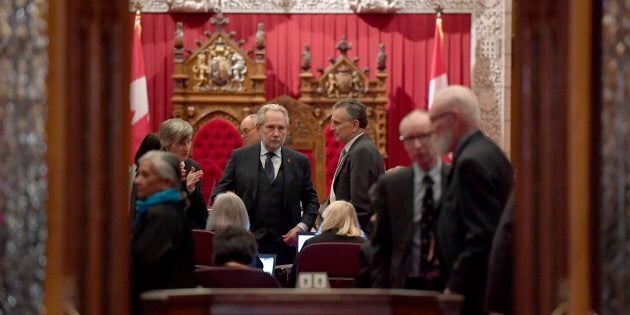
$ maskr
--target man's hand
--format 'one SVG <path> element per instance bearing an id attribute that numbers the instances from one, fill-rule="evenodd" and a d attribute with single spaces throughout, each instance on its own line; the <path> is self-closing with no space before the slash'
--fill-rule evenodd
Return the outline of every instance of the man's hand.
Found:
<path id="1" fill-rule="evenodd" d="M 285 234 L 286 235 L 282 235 L 283 240 L 286 244 L 290 246 L 295 247 L 297 242 L 297 233 L 302 232 L 304 231 L 300 228 L 296 226 Z"/>
<path id="2" fill-rule="evenodd" d="M 203 170 L 196 171 L 194 167 L 192 167 L 191 170 L 186 177 L 186 183 L 188 192 L 191 193 L 194 191 L 196 183 L 200 181 L 203 176 Z"/>

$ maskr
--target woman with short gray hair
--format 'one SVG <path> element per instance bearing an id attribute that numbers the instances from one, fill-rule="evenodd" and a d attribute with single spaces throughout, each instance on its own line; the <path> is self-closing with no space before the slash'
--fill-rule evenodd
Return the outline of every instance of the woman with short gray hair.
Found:
<path id="1" fill-rule="evenodd" d="M 206 222 L 208 214 L 205 199 L 202 193 L 202 182 L 203 172 L 199 164 L 189 157 L 190 153 L 193 133 L 193 128 L 187 121 L 177 118 L 173 118 L 165 121 L 160 124 L 158 136 L 163 149 L 175 155 L 180 162 L 180 173 L 190 204 L 187 212 L 192 228 L 197 229 L 201 229 L 206 226 Z"/>

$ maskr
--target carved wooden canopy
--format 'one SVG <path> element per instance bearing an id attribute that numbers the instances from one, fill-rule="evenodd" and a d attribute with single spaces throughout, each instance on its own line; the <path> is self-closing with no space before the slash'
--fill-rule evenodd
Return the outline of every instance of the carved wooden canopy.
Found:
<path id="1" fill-rule="evenodd" d="M 263 25 L 259 23 L 256 35 L 256 43 L 254 48 L 249 52 L 243 49 L 243 41 L 234 41 L 235 32 L 226 33 L 223 28 L 230 21 L 220 12 L 210 20 L 217 30 L 213 33 L 205 32 L 207 39 L 204 43 L 198 42 L 195 50 L 184 49 L 183 22 L 178 22 L 175 34 L 174 73 L 175 88 L 172 100 L 174 108 L 173 116 L 188 120 L 196 131 L 203 123 L 215 117 L 221 117 L 238 125 L 239 121 L 251 112 L 252 108 L 265 103 L 264 89 L 265 73 L 265 34 Z M 249 57 L 252 51 L 254 56 Z"/>
<path id="2" fill-rule="evenodd" d="M 302 55 L 301 70 L 301 94 L 300 101 L 312 106 L 315 114 L 324 130 L 330 122 L 332 106 L 338 99 L 351 97 L 358 100 L 367 106 L 368 125 L 366 131 L 373 140 L 383 157 L 387 158 L 387 141 L 386 137 L 387 127 L 387 120 L 385 107 L 388 102 L 386 86 L 385 84 L 387 76 L 385 69 L 386 60 L 385 47 L 381 43 L 377 56 L 377 67 L 376 80 L 370 80 L 368 74 L 371 69 L 367 68 L 360 69 L 358 65 L 359 57 L 351 59 L 347 56 L 347 52 L 352 48 L 344 36 L 336 47 L 340 54 L 336 59 L 329 58 L 330 65 L 325 69 L 318 69 L 321 75 L 316 79 L 311 71 L 310 47 L 306 46 Z"/>

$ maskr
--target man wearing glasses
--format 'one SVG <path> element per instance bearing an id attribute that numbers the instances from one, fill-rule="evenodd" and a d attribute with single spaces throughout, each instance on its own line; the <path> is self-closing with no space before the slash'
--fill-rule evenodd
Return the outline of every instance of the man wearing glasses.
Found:
<path id="1" fill-rule="evenodd" d="M 374 143 L 364 132 L 368 122 L 365 105 L 354 99 L 341 99 L 334 104 L 331 115 L 331 129 L 337 142 L 344 144 L 331 185 L 328 201 L 344 200 L 352 203 L 356 210 L 358 219 L 362 230 L 369 235 L 372 229 L 370 218 L 373 213 L 368 192 L 370 188 L 384 171 L 384 162 Z"/>
<path id="2" fill-rule="evenodd" d="M 240 131 L 241 137 L 243 141 L 243 147 L 245 147 L 260 142 L 260 138 L 258 130 L 256 127 L 256 120 L 257 114 L 250 114 L 243 119 L 240 124 Z"/>
<path id="3" fill-rule="evenodd" d="M 477 96 L 469 89 L 462 86 L 449 86 L 436 94 L 430 110 L 430 117 L 438 155 L 453 153 L 452 171 L 449 175 L 447 187 L 438 210 L 439 217 L 436 223 L 437 244 L 440 251 L 440 262 L 446 277 L 446 293 L 452 292 L 464 295 L 465 299 L 462 314 L 482 314 L 488 261 L 493 236 L 512 187 L 512 168 L 508 159 L 499 147 L 479 130 L 480 110 Z"/>
<path id="4" fill-rule="evenodd" d="M 432 145 L 431 123 L 427 111 L 414 110 L 402 119 L 399 128 L 401 141 L 412 162 L 411 167 L 402 167 L 388 172 L 379 178 L 378 182 L 370 191 L 377 220 L 376 227 L 372 242 L 374 256 L 372 262 L 372 286 L 379 288 L 400 288 L 439 291 L 443 290 L 443 282 L 441 277 L 433 223 L 436 216 L 436 207 L 445 188 L 448 167 L 442 164 Z"/>

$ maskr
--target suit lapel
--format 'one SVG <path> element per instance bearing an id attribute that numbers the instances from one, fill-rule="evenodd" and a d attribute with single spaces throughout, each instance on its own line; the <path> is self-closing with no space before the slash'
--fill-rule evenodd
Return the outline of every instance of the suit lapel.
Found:
<path id="1" fill-rule="evenodd" d="M 282 156 L 282 163 L 280 167 L 283 168 L 283 172 L 284 182 L 283 189 L 284 193 L 283 196 L 285 208 L 288 202 L 288 198 L 290 195 L 290 183 L 293 183 L 293 178 L 292 171 L 294 162 L 292 158 L 284 147 L 281 148 Z"/>
<path id="2" fill-rule="evenodd" d="M 245 155 L 249 158 L 246 161 L 246 165 L 244 166 L 244 170 L 256 170 L 249 176 L 250 182 L 252 189 L 252 200 L 257 200 L 258 186 L 258 181 L 259 183 L 258 177 L 260 173 L 260 158 L 261 148 L 260 143 L 259 145 L 250 147 L 251 153 Z"/>
<path id="3" fill-rule="evenodd" d="M 407 169 L 403 179 L 404 180 L 400 182 L 404 184 L 400 188 L 401 195 L 400 198 L 404 203 L 401 205 L 403 210 L 403 222 L 413 222 L 414 210 L 414 192 L 415 188 L 414 183 L 414 171 L 411 167 Z"/>
<path id="4" fill-rule="evenodd" d="M 365 136 L 366 136 L 365 133 L 364 133 L 355 140 L 348 150 L 345 155 L 339 163 L 339 165 L 336 169 L 336 171 L 334 175 L 334 181 L 332 184 L 334 189 L 335 185 L 337 181 L 337 178 L 342 169 L 345 167 L 346 162 L 348 159 L 353 148 L 362 141 L 363 141 Z"/>

